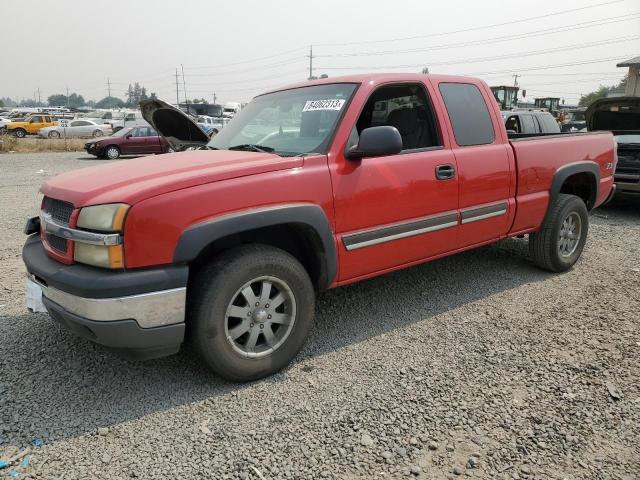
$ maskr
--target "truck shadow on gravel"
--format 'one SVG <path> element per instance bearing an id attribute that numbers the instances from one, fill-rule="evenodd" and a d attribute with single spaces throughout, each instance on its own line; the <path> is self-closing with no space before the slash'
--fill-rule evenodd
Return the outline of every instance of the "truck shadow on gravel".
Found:
<path id="1" fill-rule="evenodd" d="M 43 314 L 27 314 L 18 316 L 0 318 L 0 330 L 8 333 L 0 344 L 0 421 L 0 442 L 23 445 L 40 436 L 46 443 L 94 431 L 99 427 L 112 425 L 245 388 L 244 385 L 226 382 L 207 370 L 188 346 L 172 357 L 146 362 L 127 362 L 100 347 L 71 335 Z M 500 243 L 324 293 L 318 300 L 316 326 L 311 337 L 288 371 L 261 381 L 276 389 L 286 375 L 301 375 L 296 363 L 423 320 L 520 285 L 544 280 L 551 275 L 533 267 L 526 258 L 527 245 L 525 240 L 507 240 Z"/>

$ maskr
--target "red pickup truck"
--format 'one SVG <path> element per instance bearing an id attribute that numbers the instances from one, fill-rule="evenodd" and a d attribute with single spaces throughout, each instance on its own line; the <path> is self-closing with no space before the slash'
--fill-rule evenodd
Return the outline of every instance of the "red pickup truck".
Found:
<path id="1" fill-rule="evenodd" d="M 611 196 L 616 158 L 611 133 L 507 135 L 499 109 L 488 86 L 480 80 L 454 76 L 389 74 L 354 76 L 307 82 L 257 96 L 210 142 L 187 116 L 161 101 L 149 101 L 142 106 L 145 117 L 176 150 L 191 146 L 189 151 L 82 169 L 60 175 L 44 183 L 41 215 L 27 221 L 23 258 L 28 272 L 29 302 L 43 306 L 55 319 L 83 337 L 142 359 L 177 353 L 187 331 L 206 363 L 223 377 L 246 381 L 268 375 L 287 365 L 302 346 L 313 323 L 316 294 L 329 289 L 504 239 L 527 234 L 534 264 L 554 272 L 566 271 L 577 261 L 586 242 L 590 211 Z"/>

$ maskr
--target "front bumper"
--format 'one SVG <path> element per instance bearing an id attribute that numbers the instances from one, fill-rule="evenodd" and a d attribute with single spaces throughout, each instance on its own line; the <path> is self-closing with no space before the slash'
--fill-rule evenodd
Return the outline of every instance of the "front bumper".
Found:
<path id="1" fill-rule="evenodd" d="M 614 176 L 617 187 L 617 192 L 621 194 L 624 193 L 640 193 L 640 175 L 626 174 L 618 174 Z"/>
<path id="2" fill-rule="evenodd" d="M 159 357 L 177 352 L 184 338 L 185 328 L 186 288 L 189 268 L 185 266 L 173 266 L 137 271 L 112 271 L 76 264 L 66 266 L 47 257 L 38 235 L 31 235 L 23 248 L 23 257 L 28 273 L 28 281 L 37 284 L 42 291 L 42 302 L 51 317 L 75 333 L 94 342 L 117 350 L 126 357 L 142 359 Z"/>
<path id="3" fill-rule="evenodd" d="M 84 145 L 84 148 L 87 153 L 93 155 L 98 156 L 102 154 L 104 149 L 103 148 L 99 148 L 94 144 L 96 143 L 89 142 Z"/>

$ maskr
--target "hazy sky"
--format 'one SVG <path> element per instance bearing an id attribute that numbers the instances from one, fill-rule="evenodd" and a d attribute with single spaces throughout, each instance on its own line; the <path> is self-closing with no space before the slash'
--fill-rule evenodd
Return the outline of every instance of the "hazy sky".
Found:
<path id="1" fill-rule="evenodd" d="M 0 66 L 0 97 L 31 98 L 39 87 L 43 99 L 54 93 L 75 92 L 95 101 L 107 95 L 107 78 L 112 82 L 112 95 L 123 97 L 128 83 L 137 81 L 166 100 L 176 102 L 175 70 L 184 64 L 187 96 L 211 99 L 214 91 L 219 101 L 247 100 L 264 89 L 307 78 L 309 70 L 309 45 L 313 45 L 315 75 L 325 73 L 332 77 L 356 72 L 381 71 L 420 71 L 423 64 L 433 73 L 473 74 L 486 80 L 490 85 L 513 84 L 512 74 L 519 74 L 519 85 L 527 90 L 527 96 L 561 96 L 570 104 L 602 83 L 615 84 L 627 70 L 614 67 L 617 62 L 640 54 L 640 0 L 488 1 L 372 1 L 326 0 L 320 1 L 175 0 L 30 0 L 26 9 L 24 2 L 3 2 L 0 28 L 3 50 Z M 180 77 L 180 100 L 185 98 Z"/>

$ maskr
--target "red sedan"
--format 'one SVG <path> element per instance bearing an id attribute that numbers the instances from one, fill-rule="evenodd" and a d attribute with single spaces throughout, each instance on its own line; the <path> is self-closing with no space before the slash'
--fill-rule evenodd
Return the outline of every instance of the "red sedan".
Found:
<path id="1" fill-rule="evenodd" d="M 162 136 L 159 136 L 155 129 L 149 126 L 131 126 L 122 129 L 110 136 L 94 140 L 85 144 L 85 149 L 88 153 L 96 156 L 99 158 L 116 159 L 123 155 L 134 155 L 167 153 L 173 151 Z"/>

